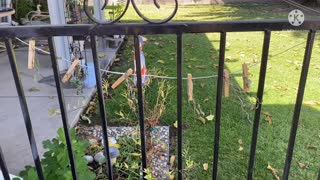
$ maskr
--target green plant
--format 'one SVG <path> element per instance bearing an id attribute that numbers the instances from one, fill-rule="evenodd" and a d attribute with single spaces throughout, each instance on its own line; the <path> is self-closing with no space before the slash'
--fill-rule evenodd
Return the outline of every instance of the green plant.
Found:
<path id="1" fill-rule="evenodd" d="M 64 132 L 61 128 L 57 132 L 57 137 L 51 140 L 47 140 L 43 141 L 43 147 L 49 150 L 44 153 L 43 158 L 41 162 L 42 163 L 43 171 L 45 179 L 53 179 L 51 180 L 60 179 L 64 179 L 68 180 L 73 178 L 72 177 L 69 161 L 66 142 Z M 88 169 L 87 162 L 83 157 L 88 146 L 88 142 L 81 140 L 77 139 L 75 134 L 75 129 L 70 129 L 70 135 L 72 140 L 72 144 L 75 162 L 76 162 L 76 167 L 78 175 L 78 179 L 85 180 L 95 179 L 95 174 Z M 25 170 L 21 171 L 19 175 L 25 180 L 32 180 L 37 179 L 37 175 L 35 167 L 27 166 Z"/>
<path id="2" fill-rule="evenodd" d="M 127 179 L 139 179 L 140 175 L 141 152 L 141 144 L 140 139 L 136 139 L 133 137 L 123 137 L 118 140 L 118 142 L 121 146 L 120 151 L 121 156 L 120 156 L 115 165 L 115 170 L 118 174 L 122 174 L 122 178 Z"/>

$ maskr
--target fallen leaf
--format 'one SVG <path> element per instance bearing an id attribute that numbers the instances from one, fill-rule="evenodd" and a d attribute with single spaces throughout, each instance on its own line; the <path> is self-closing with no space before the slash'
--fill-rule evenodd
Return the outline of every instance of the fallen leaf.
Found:
<path id="1" fill-rule="evenodd" d="M 130 155 L 136 157 L 141 157 L 141 154 L 139 153 L 127 153 Z"/>
<path id="2" fill-rule="evenodd" d="M 201 69 L 206 69 L 208 67 L 206 66 L 195 66 L 196 68 Z"/>
<path id="3" fill-rule="evenodd" d="M 210 115 L 205 118 L 209 121 L 212 121 L 214 119 L 214 115 Z"/>
<path id="4" fill-rule="evenodd" d="M 101 54 L 98 55 L 98 58 L 101 59 L 105 57 L 106 55 L 101 53 Z"/>
<path id="5" fill-rule="evenodd" d="M 165 64 L 165 61 L 163 60 L 158 60 L 157 62 L 161 64 Z"/>
<path id="6" fill-rule="evenodd" d="M 320 101 L 306 101 L 304 104 L 312 106 L 319 105 L 320 105 Z"/>
<path id="7" fill-rule="evenodd" d="M 276 180 L 280 180 L 280 178 L 278 174 L 278 170 L 274 168 L 270 165 L 268 163 L 267 169 L 271 171 L 271 172 L 276 179 Z"/>
<path id="8" fill-rule="evenodd" d="M 265 116 L 265 121 L 268 122 L 269 125 L 273 124 L 272 123 L 272 117 L 269 112 L 264 112 L 264 113 L 266 117 Z"/>
<path id="9" fill-rule="evenodd" d="M 189 64 L 187 68 L 189 69 L 192 69 L 192 66 L 190 65 Z"/>
<path id="10" fill-rule="evenodd" d="M 209 101 L 210 100 L 207 98 L 202 101 L 205 103 Z"/>
<path id="11" fill-rule="evenodd" d="M 28 90 L 30 92 L 37 92 L 41 90 L 37 87 L 33 87 Z"/>
<path id="12" fill-rule="evenodd" d="M 279 85 L 275 85 L 277 86 L 273 86 L 273 88 L 284 91 L 288 91 L 289 89 L 286 87 L 281 86 Z"/>
<path id="13" fill-rule="evenodd" d="M 316 150 L 318 148 L 316 146 L 312 144 L 308 144 L 307 147 L 307 149 L 311 149 Z"/>
<path id="14" fill-rule="evenodd" d="M 298 162 L 299 167 L 303 169 L 306 169 L 310 166 L 306 163 L 302 163 Z"/>
<path id="15" fill-rule="evenodd" d="M 87 121 L 88 124 L 91 124 L 92 122 L 90 118 L 84 115 L 82 115 L 80 116 L 81 120 L 86 121 Z"/>
<path id="16" fill-rule="evenodd" d="M 243 144 L 243 140 L 241 139 L 238 140 L 239 146 L 239 151 L 243 151 L 244 149 Z"/>
<path id="17" fill-rule="evenodd" d="M 128 164 L 124 162 L 125 168 L 128 169 L 129 169 L 129 168 Z"/>
<path id="18" fill-rule="evenodd" d="M 208 163 L 204 163 L 203 166 L 203 168 L 206 172 L 208 169 Z"/>
<path id="19" fill-rule="evenodd" d="M 172 125 L 176 128 L 178 127 L 178 122 L 177 121 Z"/>
<path id="20" fill-rule="evenodd" d="M 170 169 L 173 169 L 175 158 L 175 156 L 173 154 L 170 158 Z"/>
<path id="21" fill-rule="evenodd" d="M 205 83 L 201 83 L 200 86 L 202 88 L 206 87 L 205 86 Z"/>
<path id="22" fill-rule="evenodd" d="M 60 114 L 61 113 L 59 109 L 51 108 L 47 111 L 49 111 L 49 117 L 52 117 Z"/>
<path id="23" fill-rule="evenodd" d="M 206 120 L 202 117 L 200 117 L 196 120 L 198 120 L 204 124 L 206 123 Z"/>
<path id="24" fill-rule="evenodd" d="M 154 42 L 154 43 L 157 47 L 159 44 L 158 42 Z"/>

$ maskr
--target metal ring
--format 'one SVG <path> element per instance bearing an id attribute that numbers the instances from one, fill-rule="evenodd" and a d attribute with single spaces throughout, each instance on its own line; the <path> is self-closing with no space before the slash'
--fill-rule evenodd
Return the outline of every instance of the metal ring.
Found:
<path id="1" fill-rule="evenodd" d="M 96 23 L 97 24 L 103 24 L 108 25 L 113 24 L 119 21 L 123 16 L 126 12 L 129 6 L 130 2 L 130 0 L 127 0 L 126 6 L 125 7 L 123 11 L 120 15 L 120 16 L 115 19 L 116 20 L 110 21 L 106 21 L 108 20 L 103 21 L 98 19 L 93 16 L 88 7 L 88 0 L 84 0 L 84 2 L 83 7 L 85 12 L 89 19 Z M 108 1 L 106 0 L 105 1 L 105 5 L 104 3 L 103 7 L 106 7 Z"/>
<path id="2" fill-rule="evenodd" d="M 145 21 L 152 24 L 162 24 L 168 22 L 176 15 L 178 8 L 178 2 L 179 1 L 175 0 L 175 8 L 170 16 L 165 19 L 156 21 L 149 18 L 148 18 L 142 14 L 135 3 L 135 1 L 133 0 L 131 0 L 133 6 L 138 15 Z M 154 0 L 154 2 L 155 6 L 159 9 L 160 7 L 158 3 L 157 4 L 157 0 Z"/>

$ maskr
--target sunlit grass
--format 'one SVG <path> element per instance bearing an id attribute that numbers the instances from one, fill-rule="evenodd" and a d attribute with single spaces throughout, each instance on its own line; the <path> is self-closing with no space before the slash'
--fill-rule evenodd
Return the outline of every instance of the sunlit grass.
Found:
<path id="1" fill-rule="evenodd" d="M 284 165 L 285 157 L 295 101 L 303 57 L 307 32 L 302 31 L 298 32 L 272 32 L 270 52 L 263 105 L 263 112 L 269 112 L 272 116 L 273 124 L 268 124 L 264 119 L 264 114 L 261 115 L 261 119 L 255 166 L 255 179 L 273 179 L 272 174 L 266 169 L 268 164 L 278 169 L 281 177 Z M 248 122 L 243 114 L 237 95 L 232 88 L 230 97 L 224 97 L 221 124 L 221 138 L 219 166 L 219 179 L 245 179 L 251 140 L 252 124 Z M 292 162 L 290 179 L 316 179 L 318 170 L 320 166 L 320 109 L 319 105 L 304 105 L 302 110 L 293 161 Z M 212 173 L 214 122 L 208 122 L 205 126 L 197 120 L 199 116 L 192 110 L 192 106 L 188 103 L 186 82 L 184 82 L 183 95 L 183 124 L 185 125 L 183 138 L 184 148 L 189 148 L 190 158 L 196 162 L 196 166 L 188 173 L 188 179 L 210 179 Z M 174 21 L 201 21 L 224 20 L 262 19 L 286 19 L 289 8 L 277 5 L 240 4 L 242 5 L 207 5 L 181 6 Z M 227 33 L 226 57 L 231 60 L 226 62 L 226 68 L 232 73 L 237 73 L 232 78 L 231 83 L 238 87 L 242 87 L 241 64 L 248 63 L 253 66 L 250 69 L 252 84 L 249 94 L 245 95 L 244 99 L 248 102 L 254 98 L 258 84 L 261 53 L 263 38 L 263 32 Z M 218 63 L 219 33 L 209 34 L 187 34 L 183 36 L 184 53 L 183 73 L 185 77 L 189 72 L 194 76 L 204 76 L 218 73 L 215 67 Z M 174 34 L 173 35 L 147 36 L 149 40 L 144 49 L 148 69 L 156 68 L 162 71 L 165 75 L 176 76 L 176 47 Z M 196 101 L 207 115 L 215 113 L 216 79 L 194 80 L 194 96 Z M 317 35 L 305 95 L 305 102 L 312 101 L 319 101 L 320 77 L 320 39 Z M 126 89 L 121 86 L 113 92 L 113 99 L 107 103 L 108 114 L 111 119 L 118 118 L 114 113 L 127 107 L 118 103 L 126 101 L 118 94 Z M 176 121 L 176 95 L 174 90 L 168 101 L 166 111 L 160 124 L 171 125 Z M 129 41 L 122 58 L 126 65 L 112 68 L 115 70 L 125 71 L 132 66 L 132 40 L 129 36 Z M 131 7 L 123 18 L 123 22 L 140 22 L 141 20 Z M 150 96 L 156 92 L 157 86 L 152 84 L 153 89 L 146 93 Z M 239 139 L 243 139 L 244 151 L 239 151 Z M 308 169 L 303 169 L 298 166 L 298 162 L 308 164 Z M 202 167 L 202 163 L 209 163 L 209 171 L 204 171 Z M 252 121 L 254 112 L 246 108 Z M 171 79 L 170 84 L 176 86 L 176 81 Z M 205 66 L 203 70 L 195 66 Z M 148 9 L 148 6 L 141 6 L 142 9 Z M 157 61 L 163 60 L 164 64 Z M 201 88 L 201 83 L 206 85 Z M 149 14 L 152 18 L 152 10 Z M 137 123 L 136 118 L 132 121 Z"/>

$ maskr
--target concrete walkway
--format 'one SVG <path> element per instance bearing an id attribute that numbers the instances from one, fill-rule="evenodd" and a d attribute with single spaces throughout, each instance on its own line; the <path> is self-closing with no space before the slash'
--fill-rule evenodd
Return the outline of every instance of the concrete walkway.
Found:
<path id="1" fill-rule="evenodd" d="M 49 56 L 36 54 L 36 56 L 41 66 L 38 72 L 27 69 L 27 48 L 21 48 L 16 50 L 16 54 L 18 66 L 22 79 L 24 89 L 26 96 L 36 141 L 39 152 L 43 155 L 42 141 L 55 137 L 57 129 L 62 127 L 61 117 L 58 111 L 59 105 L 56 91 L 52 77 L 53 73 Z M 5 158 L 10 173 L 17 175 L 23 169 L 25 165 L 33 165 L 33 161 L 22 114 L 20 107 L 8 58 L 7 53 L 0 53 L 0 112 L 0 142 Z M 64 92 L 70 127 L 75 125 L 83 109 L 87 104 L 91 96 L 94 92 L 95 82 L 91 52 L 87 52 L 88 62 L 87 74 L 85 82 L 85 88 L 82 94 L 78 95 L 75 88 L 65 88 Z M 98 52 L 106 55 L 104 60 L 100 62 L 105 66 L 110 63 L 115 57 L 117 49 L 110 49 Z M 40 90 L 38 91 L 31 91 L 32 87 Z M 48 79 L 52 79 L 51 82 L 43 80 L 42 78 Z M 42 83 L 37 82 L 42 79 Z"/>

